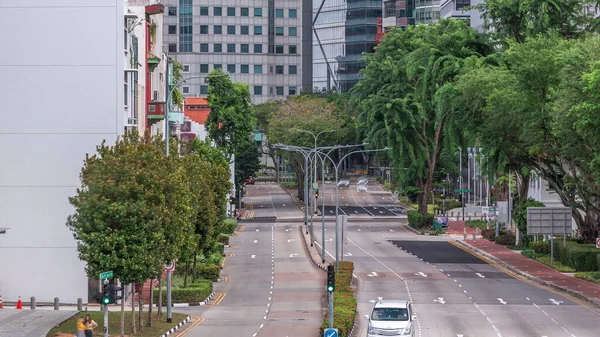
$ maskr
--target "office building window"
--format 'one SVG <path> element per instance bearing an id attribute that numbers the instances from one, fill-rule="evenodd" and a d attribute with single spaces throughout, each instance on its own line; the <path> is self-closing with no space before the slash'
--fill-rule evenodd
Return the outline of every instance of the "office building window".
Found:
<path id="1" fill-rule="evenodd" d="M 284 16 L 284 9 L 275 9 L 275 17 L 278 18 L 283 18 Z"/>
<path id="2" fill-rule="evenodd" d="M 284 94 L 284 87 L 282 86 L 277 86 L 276 89 L 276 95 L 279 96 L 283 96 Z"/>
<path id="3" fill-rule="evenodd" d="M 289 36 L 297 36 L 297 27 L 289 27 Z"/>
<path id="4" fill-rule="evenodd" d="M 200 15 L 203 16 L 208 16 L 209 14 L 209 8 L 206 6 L 201 6 L 200 9 Z"/>
<path id="5" fill-rule="evenodd" d="M 290 94 L 288 95 L 296 95 L 297 89 L 298 88 L 294 86 L 290 86 L 289 89 L 288 93 Z"/>
<path id="6" fill-rule="evenodd" d="M 169 25 L 168 28 L 168 34 L 172 35 L 173 34 L 177 34 L 177 26 L 175 25 Z"/>
<path id="7" fill-rule="evenodd" d="M 214 44 L 213 51 L 216 53 L 221 53 L 222 51 L 222 44 Z"/>
<path id="8" fill-rule="evenodd" d="M 297 10 L 295 9 L 289 9 L 289 13 L 288 14 L 289 18 L 297 18 Z"/>
<path id="9" fill-rule="evenodd" d="M 254 44 L 254 53 L 262 53 L 262 44 Z"/>
<path id="10" fill-rule="evenodd" d="M 254 74 L 261 74 L 263 73 L 262 66 L 263 65 L 254 65 Z"/>
<path id="11" fill-rule="evenodd" d="M 214 64 L 213 69 L 215 70 L 222 69 L 222 64 Z"/>
<path id="12" fill-rule="evenodd" d="M 185 94 L 189 94 L 190 92 L 190 87 L 188 86 L 184 86 L 182 89 L 182 93 Z"/>
<path id="13" fill-rule="evenodd" d="M 186 73 L 190 71 L 190 66 L 188 65 L 183 65 L 183 72 L 187 72 Z"/>
<path id="14" fill-rule="evenodd" d="M 282 65 L 276 65 L 276 74 L 284 74 L 284 66 Z"/>
<path id="15" fill-rule="evenodd" d="M 289 54 L 296 54 L 297 52 L 297 46 L 295 45 L 289 45 L 289 50 Z"/>
<path id="16" fill-rule="evenodd" d="M 248 17 L 249 15 L 249 8 L 247 7 L 242 7 L 241 9 L 241 13 L 240 13 L 242 17 Z"/>
<path id="17" fill-rule="evenodd" d="M 179 38 L 179 52 L 192 52 L 192 35 L 180 35 Z"/>
<path id="18" fill-rule="evenodd" d="M 222 16 L 222 8 L 220 7 L 214 7 L 214 13 L 213 11 L 214 16 Z"/>
<path id="19" fill-rule="evenodd" d="M 275 27 L 275 35 L 279 36 L 283 36 L 284 34 L 284 28 L 282 27 Z"/>
<path id="20" fill-rule="evenodd" d="M 233 74 L 236 72 L 236 65 L 234 64 L 228 64 L 227 67 L 227 72 Z"/>
<path id="21" fill-rule="evenodd" d="M 177 7 L 170 6 L 169 8 L 168 6 L 168 15 L 171 16 L 176 16 L 177 14 Z"/>
<path id="22" fill-rule="evenodd" d="M 249 26 L 241 26 L 240 31 L 241 31 L 241 35 L 248 35 L 249 33 Z"/>
<path id="23" fill-rule="evenodd" d="M 214 34 L 222 34 L 222 26 L 220 25 L 214 25 L 214 30 L 213 28 Z"/>
<path id="24" fill-rule="evenodd" d="M 262 95 L 262 86 L 254 86 L 254 95 Z"/>
<path id="25" fill-rule="evenodd" d="M 177 44 L 175 43 L 169 43 L 168 46 L 168 50 L 170 53 L 174 53 L 177 52 Z"/>
<path id="26" fill-rule="evenodd" d="M 209 52 L 209 44 L 207 43 L 201 43 L 200 46 L 200 52 L 205 52 L 205 53 Z"/>
<path id="27" fill-rule="evenodd" d="M 208 34 L 208 25 L 201 25 L 200 28 L 200 34 Z"/>
<path id="28" fill-rule="evenodd" d="M 241 73 L 244 74 L 248 74 L 249 72 L 249 65 L 247 64 L 242 64 L 240 70 Z"/>
<path id="29" fill-rule="evenodd" d="M 230 53 L 235 53 L 236 51 L 236 44 L 227 44 L 227 52 Z"/>
<path id="30" fill-rule="evenodd" d="M 254 26 L 254 35 L 262 35 L 262 26 Z"/>
<path id="31" fill-rule="evenodd" d="M 207 64 L 200 64 L 200 73 L 204 73 L 202 74 L 208 73 L 209 65 Z"/>
<path id="32" fill-rule="evenodd" d="M 268 47 L 268 53 L 275 53 L 275 46 L 271 44 L 269 44 Z"/>
<path id="33" fill-rule="evenodd" d="M 179 33 L 185 35 L 191 35 L 193 30 L 192 25 L 191 18 L 180 18 L 180 24 Z"/>
<path id="34" fill-rule="evenodd" d="M 249 44 L 241 44 L 241 53 L 249 53 Z"/>
<path id="35" fill-rule="evenodd" d="M 288 73 L 291 74 L 297 74 L 297 66 L 295 65 L 289 65 Z"/>
<path id="36" fill-rule="evenodd" d="M 236 26 L 232 25 L 228 25 L 227 28 L 227 34 L 231 35 L 235 35 L 236 33 Z"/>
<path id="37" fill-rule="evenodd" d="M 205 95 L 209 94 L 208 93 L 208 86 L 206 85 L 201 85 L 200 88 L 200 94 Z"/>
<path id="38" fill-rule="evenodd" d="M 282 45 L 276 45 L 275 48 L 275 53 L 279 54 L 283 54 L 284 52 L 284 46 Z"/>
<path id="39" fill-rule="evenodd" d="M 257 17 L 262 17 L 262 8 L 254 8 L 254 16 Z"/>
<path id="40" fill-rule="evenodd" d="M 235 16 L 236 14 L 236 8 L 234 7 L 227 7 L 227 16 Z"/>

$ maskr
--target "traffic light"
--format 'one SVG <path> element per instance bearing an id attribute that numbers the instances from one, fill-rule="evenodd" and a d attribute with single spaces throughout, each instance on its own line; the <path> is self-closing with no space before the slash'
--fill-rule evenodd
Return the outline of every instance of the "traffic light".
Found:
<path id="1" fill-rule="evenodd" d="M 490 191 L 490 194 L 492 198 L 494 195 L 494 190 L 493 187 Z"/>
<path id="2" fill-rule="evenodd" d="M 441 193 L 440 196 L 441 199 L 445 199 L 445 194 L 443 193 Z"/>
<path id="3" fill-rule="evenodd" d="M 122 299 L 122 295 L 117 294 L 122 291 L 122 287 L 117 286 L 113 285 L 110 285 L 110 303 L 116 303 L 117 301 Z"/>
<path id="4" fill-rule="evenodd" d="M 327 291 L 331 293 L 334 291 L 335 287 L 335 269 L 333 265 L 331 264 L 330 263 L 327 267 Z"/>
<path id="5" fill-rule="evenodd" d="M 319 194 L 319 189 L 317 188 L 315 188 L 315 198 L 317 198 L 318 200 Z"/>
<path id="6" fill-rule="evenodd" d="M 101 300 L 101 304 L 106 305 L 110 304 L 111 297 L 111 293 L 110 288 L 112 287 L 108 284 L 104 284 L 103 287 L 103 292 Z"/>
<path id="7" fill-rule="evenodd" d="M 230 204 L 234 204 L 234 199 L 231 195 L 229 198 L 229 202 Z"/>

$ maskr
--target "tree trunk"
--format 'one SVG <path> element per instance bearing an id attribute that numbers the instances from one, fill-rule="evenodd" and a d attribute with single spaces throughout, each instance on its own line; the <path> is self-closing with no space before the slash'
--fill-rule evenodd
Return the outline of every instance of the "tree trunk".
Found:
<path id="1" fill-rule="evenodd" d="M 186 261 L 186 266 L 184 272 L 184 283 L 183 287 L 186 288 L 187 286 L 187 282 L 189 271 L 189 260 Z"/>
<path id="2" fill-rule="evenodd" d="M 530 181 L 530 175 L 524 175 L 518 172 L 517 173 L 517 188 L 518 198 L 521 200 L 526 200 L 528 196 L 528 193 Z"/>
<path id="3" fill-rule="evenodd" d="M 153 287 L 154 281 L 152 278 L 150 281 L 150 287 L 149 291 L 150 295 L 149 303 L 148 316 L 147 326 L 150 327 L 152 327 L 152 315 L 153 297 Z"/>
<path id="4" fill-rule="evenodd" d="M 275 168 L 275 181 L 278 182 L 279 182 L 279 166 L 276 159 L 277 159 L 274 153 L 272 152 L 270 152 L 269 155 L 273 161 Z"/>
<path id="5" fill-rule="evenodd" d="M 196 247 L 196 251 L 194 255 L 193 265 L 192 272 L 192 283 L 196 281 L 196 275 L 197 259 L 198 254 L 200 249 L 201 243 L 201 239 L 199 239 L 199 240 Z"/>
<path id="6" fill-rule="evenodd" d="M 121 310 L 120 329 L 120 337 L 124 337 L 125 333 L 125 301 L 124 295 L 123 297 L 121 300 Z M 124 289 L 123 290 L 122 294 L 125 295 Z M 122 285 L 123 287 L 124 288 L 124 285 Z"/>
<path id="7" fill-rule="evenodd" d="M 131 284 L 132 288 L 131 292 L 132 296 L 132 323 L 132 333 L 135 334 L 137 330 L 136 324 L 135 313 L 135 308 L 136 288 L 136 284 L 134 283 Z"/>
<path id="8" fill-rule="evenodd" d="M 138 294 L 139 298 L 138 303 L 139 303 L 138 320 L 138 328 L 139 332 L 143 331 L 143 303 L 142 296 L 143 284 L 137 286 L 139 287 Z"/>
<path id="9" fill-rule="evenodd" d="M 163 292 L 162 285 L 162 274 L 159 278 L 158 286 L 159 290 L 158 296 L 157 315 L 158 317 L 162 317 L 162 290 Z"/>

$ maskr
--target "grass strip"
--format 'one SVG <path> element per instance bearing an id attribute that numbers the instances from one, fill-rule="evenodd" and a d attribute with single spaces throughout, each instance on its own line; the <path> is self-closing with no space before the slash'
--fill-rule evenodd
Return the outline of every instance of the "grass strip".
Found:
<path id="1" fill-rule="evenodd" d="M 339 269 L 336 275 L 336 284 L 334 294 L 334 318 L 333 327 L 338 329 L 339 337 L 348 337 L 352 329 L 356 315 L 357 307 L 357 303 L 351 286 L 352 276 L 354 268 L 353 262 L 349 261 L 339 261 Z M 329 310 L 326 311 L 323 323 L 321 327 L 321 335 L 323 335 L 324 329 L 329 328 Z"/>

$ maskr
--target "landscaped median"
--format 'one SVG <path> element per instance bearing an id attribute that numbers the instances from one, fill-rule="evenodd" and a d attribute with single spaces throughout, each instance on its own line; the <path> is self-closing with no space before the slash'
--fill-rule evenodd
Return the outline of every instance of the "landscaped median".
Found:
<path id="1" fill-rule="evenodd" d="M 153 323 L 151 328 L 144 326 L 143 330 L 132 334 L 132 324 L 131 311 L 125 311 L 125 335 L 133 337 L 160 337 L 168 331 L 177 326 L 188 318 L 188 314 L 172 313 L 172 323 L 166 323 L 166 313 L 163 312 L 162 317 L 158 317 L 156 312 L 152 316 Z M 104 319 L 103 312 L 99 311 L 91 311 L 87 312 L 80 312 L 51 330 L 47 333 L 46 337 L 71 337 L 77 334 L 77 317 L 89 314 L 92 319 L 97 322 L 99 326 L 95 329 L 94 336 L 103 336 Z M 109 336 L 120 336 L 121 311 L 109 311 Z M 147 313 L 144 313 L 144 320 L 148 319 Z"/>
<path id="2" fill-rule="evenodd" d="M 434 229 L 433 223 L 434 221 L 434 217 L 432 214 L 428 213 L 424 215 L 416 211 L 412 210 L 407 212 L 409 226 L 417 232 L 422 235 L 434 235 L 445 234 L 445 231 L 442 229 Z"/>
<path id="3" fill-rule="evenodd" d="M 351 285 L 354 267 L 353 262 L 349 261 L 339 261 L 339 269 L 336 274 L 335 280 L 334 303 L 334 318 L 333 327 L 338 329 L 339 335 L 341 337 L 348 337 L 354 325 L 357 308 L 357 303 Z M 329 312 L 327 309 L 321 329 L 321 336 L 324 330 L 329 327 Z"/>

